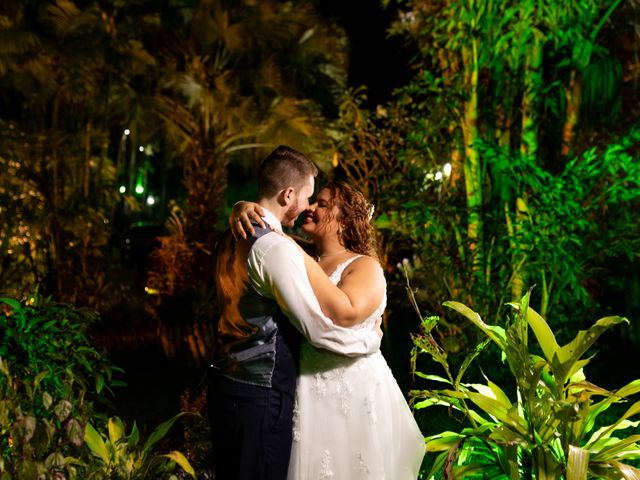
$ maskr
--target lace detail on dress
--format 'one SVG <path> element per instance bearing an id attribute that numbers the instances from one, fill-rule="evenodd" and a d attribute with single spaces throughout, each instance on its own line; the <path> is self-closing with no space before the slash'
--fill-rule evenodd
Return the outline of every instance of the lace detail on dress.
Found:
<path id="1" fill-rule="evenodd" d="M 293 411 L 293 442 L 299 442 L 301 437 L 300 427 L 299 422 L 300 422 L 299 417 L 300 410 L 299 409 L 298 399 L 296 395 L 294 400 Z"/>
<path id="2" fill-rule="evenodd" d="M 369 467 L 365 461 L 364 462 L 364 457 L 362 453 L 358 451 L 357 458 L 360 471 L 367 475 L 368 476 L 371 472 Z"/>
<path id="3" fill-rule="evenodd" d="M 343 414 L 347 417 L 351 415 L 351 409 L 350 400 L 352 396 L 353 390 L 352 385 L 345 379 L 344 370 L 345 369 L 341 369 L 338 382 L 336 388 L 340 401 L 340 407 Z"/>
<path id="4" fill-rule="evenodd" d="M 321 469 L 319 478 L 324 480 L 325 479 L 331 478 L 334 476 L 331 467 L 332 460 L 331 459 L 331 454 L 329 450 L 325 450 L 322 455 L 321 464 Z"/>
<path id="5" fill-rule="evenodd" d="M 326 384 L 322 373 L 316 373 L 314 376 L 314 384 L 312 388 L 314 393 L 320 398 L 324 398 L 326 394 Z"/>
<path id="6" fill-rule="evenodd" d="M 375 401 L 372 395 L 368 393 L 364 400 L 364 407 L 372 424 L 377 423 L 378 419 L 376 412 L 375 405 Z"/>

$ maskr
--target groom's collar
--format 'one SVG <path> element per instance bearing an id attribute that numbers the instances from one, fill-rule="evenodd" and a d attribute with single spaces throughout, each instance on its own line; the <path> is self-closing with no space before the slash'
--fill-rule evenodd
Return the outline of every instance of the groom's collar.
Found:
<path id="1" fill-rule="evenodd" d="M 266 223 L 273 229 L 282 232 L 282 227 L 281 223 L 274 214 L 265 208 L 263 207 L 264 214 L 262 218 L 263 218 Z"/>

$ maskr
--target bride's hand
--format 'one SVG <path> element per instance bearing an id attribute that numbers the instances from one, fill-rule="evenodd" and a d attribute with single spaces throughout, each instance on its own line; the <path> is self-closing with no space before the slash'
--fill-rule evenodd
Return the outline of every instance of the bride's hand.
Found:
<path id="1" fill-rule="evenodd" d="M 263 228 L 267 227 L 261 217 L 264 215 L 264 211 L 257 203 L 244 201 L 240 201 L 233 206 L 229 219 L 229 226 L 236 241 L 238 238 L 247 239 L 247 233 L 254 235 L 255 231 L 251 222 L 252 219 Z"/>

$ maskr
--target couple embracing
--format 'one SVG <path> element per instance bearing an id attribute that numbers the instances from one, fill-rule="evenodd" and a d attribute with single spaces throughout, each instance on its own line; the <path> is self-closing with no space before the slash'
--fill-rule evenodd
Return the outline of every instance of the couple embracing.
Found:
<path id="1" fill-rule="evenodd" d="M 209 408 L 216 480 L 360 480 L 407 480 L 417 478 L 425 443 L 406 401 L 379 349 L 381 339 L 380 320 L 386 304 L 386 282 L 375 254 L 370 205 L 361 193 L 344 182 L 333 182 L 321 188 L 313 204 L 308 203 L 314 191 L 317 167 L 301 153 L 281 145 L 264 159 L 258 172 L 258 204 L 244 202 L 234 207 L 232 227 L 218 241 L 215 265 L 220 315 L 217 327 L 217 355 L 210 373 Z M 315 243 L 315 257 L 311 257 L 281 231 L 283 226 L 291 227 L 302 212 L 306 212 L 302 229 Z M 251 235 L 247 237 L 242 226 L 244 221 Z"/>

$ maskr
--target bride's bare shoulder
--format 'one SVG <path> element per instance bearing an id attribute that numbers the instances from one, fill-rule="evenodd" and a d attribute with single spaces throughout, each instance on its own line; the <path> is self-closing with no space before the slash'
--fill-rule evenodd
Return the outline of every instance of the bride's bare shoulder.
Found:
<path id="1" fill-rule="evenodd" d="M 363 255 L 355 259 L 347 268 L 359 271 L 365 271 L 371 273 L 382 273 L 382 267 L 378 259 L 374 257 L 367 255 Z"/>

